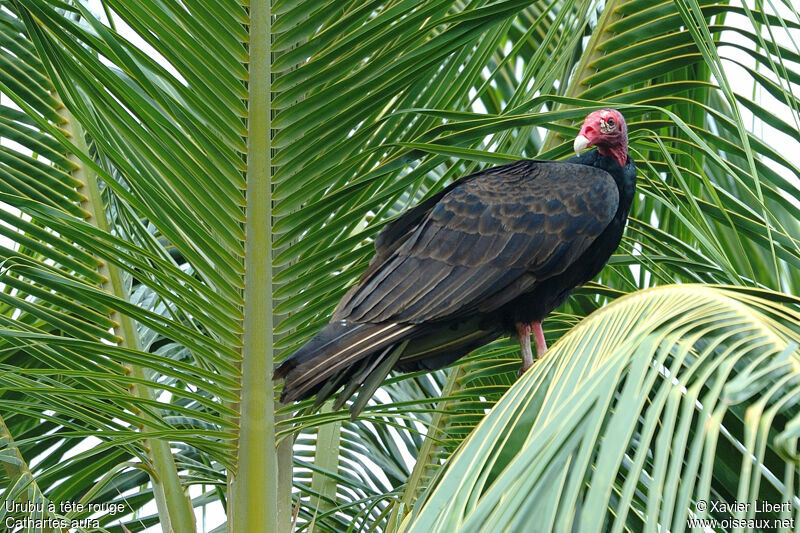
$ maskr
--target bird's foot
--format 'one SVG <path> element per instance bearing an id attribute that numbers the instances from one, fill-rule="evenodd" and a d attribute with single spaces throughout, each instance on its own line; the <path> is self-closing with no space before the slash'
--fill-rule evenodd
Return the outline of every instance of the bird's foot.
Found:
<path id="1" fill-rule="evenodd" d="M 534 341 L 536 348 L 536 358 L 539 359 L 546 353 L 547 349 L 546 341 L 544 335 L 541 321 L 535 321 L 528 324 L 518 323 L 516 326 L 518 336 L 518 340 L 520 344 L 523 363 L 517 374 L 520 376 L 532 366 L 534 360 L 530 340 L 531 333 L 533 333 Z"/>
<path id="2" fill-rule="evenodd" d="M 525 324 L 519 323 L 516 325 L 517 331 L 517 335 L 521 350 L 521 354 L 523 363 L 518 372 L 518 376 L 521 376 L 526 370 L 532 366 L 533 362 L 533 356 L 530 341 L 531 328 L 530 324 Z"/>
<path id="3" fill-rule="evenodd" d="M 530 324 L 534 337 L 534 342 L 536 346 L 537 359 L 542 357 L 547 351 L 547 346 L 542 327 L 542 321 L 535 321 Z"/>

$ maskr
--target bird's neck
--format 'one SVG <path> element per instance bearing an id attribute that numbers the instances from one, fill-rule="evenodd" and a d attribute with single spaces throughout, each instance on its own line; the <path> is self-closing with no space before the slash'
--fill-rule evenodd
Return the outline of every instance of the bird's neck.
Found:
<path id="1" fill-rule="evenodd" d="M 575 162 L 591 165 L 609 172 L 617 185 L 620 193 L 620 202 L 617 215 L 621 217 L 626 217 L 631 205 L 633 197 L 635 193 L 636 181 L 636 169 L 633 160 L 629 158 L 627 150 L 621 154 L 612 153 L 608 150 L 601 150 L 599 146 L 596 151 L 583 153 Z"/>
<path id="2" fill-rule="evenodd" d="M 630 209 L 635 192 L 636 186 L 636 168 L 633 161 L 626 152 L 624 156 L 622 167 L 618 173 L 613 176 L 620 190 L 620 203 L 618 213 L 623 214 L 626 218 Z"/>
<path id="3" fill-rule="evenodd" d="M 618 162 L 621 167 L 625 166 L 628 154 L 627 147 L 618 144 L 613 146 L 606 146 L 598 145 L 597 149 L 599 154 L 604 156 L 613 158 Z"/>

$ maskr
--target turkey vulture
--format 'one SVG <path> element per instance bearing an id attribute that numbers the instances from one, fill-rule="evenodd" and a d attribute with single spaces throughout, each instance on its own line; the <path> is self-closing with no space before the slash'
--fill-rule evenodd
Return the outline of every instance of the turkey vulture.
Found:
<path id="1" fill-rule="evenodd" d="M 619 245 L 635 191 L 636 170 L 627 148 L 627 128 L 623 116 L 614 109 L 602 109 L 588 114 L 573 144 L 577 155 L 566 162 L 523 160 L 477 172 L 458 180 L 388 224 L 375 239 L 376 254 L 357 285 L 343 297 L 327 326 L 275 369 L 274 379 L 285 378 L 281 401 L 288 402 L 316 395 L 318 405 L 343 386 L 336 409 L 361 388 L 351 410 L 355 416 L 393 368 L 402 371 L 441 368 L 505 333 L 516 335 L 522 348 L 522 372 L 532 365 L 531 330 L 539 358 L 546 350 L 541 321 L 564 301 L 573 289 L 596 276 Z M 593 151 L 580 154 L 588 146 L 597 146 Z"/>

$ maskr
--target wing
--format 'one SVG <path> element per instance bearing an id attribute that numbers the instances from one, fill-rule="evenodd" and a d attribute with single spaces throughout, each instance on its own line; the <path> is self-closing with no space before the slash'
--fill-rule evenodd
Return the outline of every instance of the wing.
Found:
<path id="1" fill-rule="evenodd" d="M 388 226 L 378 239 L 377 254 L 361 281 L 343 299 L 333 318 L 357 322 L 393 322 L 414 323 L 451 318 L 477 310 L 492 312 L 538 282 L 562 272 L 581 255 L 610 222 L 619 204 L 618 189 L 612 177 L 605 171 L 584 165 L 544 161 L 519 161 L 466 177 Z"/>

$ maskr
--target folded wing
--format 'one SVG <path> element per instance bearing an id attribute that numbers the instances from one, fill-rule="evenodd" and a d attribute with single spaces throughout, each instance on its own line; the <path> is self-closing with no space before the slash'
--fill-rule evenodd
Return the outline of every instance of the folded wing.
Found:
<path id="1" fill-rule="evenodd" d="M 528 289 L 534 284 L 562 272 L 578 258 L 607 226 L 618 207 L 618 189 L 610 175 L 602 170 L 583 165 L 542 161 L 520 161 L 465 178 L 422 213 L 411 211 L 406 215 L 417 219 L 410 223 L 402 217 L 385 231 L 395 232 L 394 239 L 378 238 L 378 254 L 356 288 L 351 291 L 337 309 L 335 319 L 357 322 L 419 324 L 472 313 L 493 311 Z M 403 227 L 406 231 L 398 232 L 396 227 Z"/>

